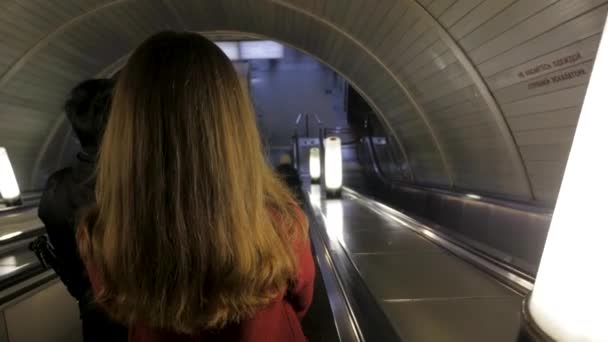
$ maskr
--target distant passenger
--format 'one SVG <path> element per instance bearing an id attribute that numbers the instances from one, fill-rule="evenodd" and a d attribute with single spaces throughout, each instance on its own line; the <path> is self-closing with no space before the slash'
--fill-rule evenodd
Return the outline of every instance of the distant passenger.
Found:
<path id="1" fill-rule="evenodd" d="M 230 61 L 215 44 L 198 34 L 165 32 L 149 38 L 133 53 L 118 79 L 111 113 L 101 147 L 96 192 L 98 206 L 90 210 L 79 230 L 79 243 L 95 292 L 97 302 L 114 318 L 129 325 L 129 341 L 306 341 L 299 323 L 311 304 L 313 293 L 314 267 L 310 246 L 307 221 L 291 194 L 266 163 L 251 104 Z"/>
<path id="2" fill-rule="evenodd" d="M 276 168 L 276 171 L 279 175 L 292 190 L 297 192 L 301 185 L 301 181 L 298 172 L 293 165 L 291 156 L 288 154 L 281 155 L 279 164 Z"/>
<path id="3" fill-rule="evenodd" d="M 72 165 L 53 174 L 48 180 L 39 207 L 39 217 L 45 225 L 50 240 L 54 248 L 56 259 L 51 263 L 72 296 L 78 301 L 82 322 L 84 341 L 126 341 L 126 328 L 112 322 L 93 302 L 90 283 L 86 274 L 85 268 L 80 258 L 76 240 L 76 225 L 81 209 L 90 207 L 94 200 L 94 192 L 95 180 L 94 173 L 97 150 L 109 112 L 113 82 L 107 79 L 94 79 L 83 82 L 73 89 L 69 99 L 65 105 L 65 112 L 80 143 L 82 148 Z"/>

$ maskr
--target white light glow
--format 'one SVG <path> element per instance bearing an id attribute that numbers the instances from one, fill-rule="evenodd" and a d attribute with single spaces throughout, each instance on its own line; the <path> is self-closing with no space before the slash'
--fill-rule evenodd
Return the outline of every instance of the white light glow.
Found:
<path id="1" fill-rule="evenodd" d="M 341 200 L 327 200 L 325 203 L 326 207 L 326 211 L 325 223 L 328 235 L 332 239 L 344 244 L 344 236 L 343 232 L 344 228 L 343 207 Z"/>
<path id="2" fill-rule="evenodd" d="M 430 238 L 435 239 L 437 239 L 437 235 L 433 232 L 429 230 L 425 229 L 421 231 L 423 232 L 422 233 Z"/>
<path id="3" fill-rule="evenodd" d="M 340 138 L 336 137 L 329 137 L 324 140 L 325 152 L 324 161 L 325 188 L 331 191 L 336 191 L 341 189 L 342 185 L 342 155 Z"/>
<path id="4" fill-rule="evenodd" d="M 2 241 L 7 240 L 20 235 L 24 232 L 20 231 L 17 231 L 12 233 L 11 233 L 0 236 L 0 241 Z"/>
<path id="5" fill-rule="evenodd" d="M 240 43 L 240 59 L 278 59 L 283 57 L 284 53 L 282 45 L 276 42 L 272 41 L 244 41 Z"/>
<path id="6" fill-rule="evenodd" d="M 471 198 L 469 199 L 480 200 L 481 198 L 481 196 L 474 194 L 466 194 L 466 197 Z"/>
<path id="7" fill-rule="evenodd" d="M 593 69 L 563 179 L 533 292 L 529 304 L 532 317 L 541 329 L 557 341 L 608 341 L 608 266 L 608 225 L 606 220 L 608 184 L 605 179 L 608 172 L 608 155 L 605 150 L 608 145 L 608 117 L 605 112 L 608 106 L 605 85 L 608 81 L 608 35 L 605 27 Z"/>
<path id="8" fill-rule="evenodd" d="M 319 148 L 314 147 L 309 149 L 309 173 L 312 180 L 315 181 L 319 180 L 321 175 L 321 174 L 320 152 Z"/>
<path id="9" fill-rule="evenodd" d="M 0 194 L 4 200 L 12 200 L 16 199 L 20 196 L 20 192 L 18 184 L 11 164 L 9 158 L 7 151 L 4 147 L 0 147 Z"/>
<path id="10" fill-rule="evenodd" d="M 229 59 L 234 61 L 239 59 L 239 47 L 238 42 L 215 42 L 215 43 L 226 55 Z"/>
<path id="11" fill-rule="evenodd" d="M 320 185 L 314 184 L 312 184 L 310 188 L 309 197 L 310 195 L 310 200 L 313 206 L 320 207 L 321 203 L 321 196 L 322 194 Z"/>
<path id="12" fill-rule="evenodd" d="M 11 256 L 7 256 L 3 257 L 3 265 L 17 265 L 20 263 L 14 255 L 9 255 Z"/>

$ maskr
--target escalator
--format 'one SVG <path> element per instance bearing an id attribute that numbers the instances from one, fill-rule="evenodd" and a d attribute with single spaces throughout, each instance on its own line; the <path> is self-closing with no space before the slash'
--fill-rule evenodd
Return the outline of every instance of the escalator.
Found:
<path id="1" fill-rule="evenodd" d="M 29 244 L 39 236 L 45 234 L 44 226 L 37 216 L 37 209 L 40 193 L 33 193 L 23 195 L 21 206 L 0 208 L 0 291 L 6 292 L 0 299 L 0 304 L 19 296 L 30 287 L 20 288 L 18 285 L 46 272 L 36 257 L 34 253 L 29 250 Z M 45 279 L 52 279 L 54 275 L 50 272 Z M 13 292 L 7 290 L 17 287 L 21 289 Z"/>
<path id="2" fill-rule="evenodd" d="M 17 206 L 0 208 L 0 342 L 41 342 L 54 341 L 79 342 L 81 335 L 77 304 L 70 296 L 53 271 L 43 267 L 33 252 L 29 250 L 29 244 L 38 237 L 46 233 L 44 227 L 37 215 L 37 208 L 40 197 L 39 193 L 23 194 L 21 205 Z"/>
<path id="3" fill-rule="evenodd" d="M 81 337 L 76 303 L 69 295 L 53 271 L 43 267 L 33 252 L 29 250 L 29 243 L 45 233 L 44 227 L 37 215 L 37 209 L 39 194 L 24 197 L 21 206 L 1 208 L 0 213 L 0 321 L 5 323 L 0 325 L 0 342 L 41 342 L 68 341 L 79 342 Z M 335 308 L 338 294 L 334 286 L 334 293 L 328 292 L 327 286 L 333 286 L 321 274 L 328 272 L 320 267 L 325 260 L 322 256 L 324 249 L 323 245 L 314 244 L 313 249 L 318 276 L 315 281 L 315 296 L 309 312 L 302 323 L 306 336 L 313 342 L 357 341 L 348 337 L 354 333 L 345 333 L 344 326 L 349 326 L 336 321 L 332 304 Z M 337 329 L 342 325 L 342 330 Z"/>
<path id="4" fill-rule="evenodd" d="M 317 271 L 314 302 L 302 323 L 305 334 L 311 342 L 369 341 L 515 341 L 519 330 L 520 311 L 523 292 L 480 269 L 480 263 L 465 250 L 441 239 L 442 234 L 407 216 L 348 188 L 344 189 L 342 198 L 327 200 L 319 186 L 306 184 L 301 188 L 294 189 L 310 221 L 310 234 Z M 49 305 L 44 307 L 37 303 L 52 303 L 51 299 L 60 298 L 65 303 L 72 302 L 53 272 L 43 268 L 27 246 L 29 242 L 44 232 L 34 206 L 0 214 L 4 235 L 13 234 L 0 242 L 0 305 L 7 321 L 12 322 L 13 327 L 0 327 L 0 341 L 79 341 L 79 332 L 76 307 L 63 312 L 64 317 L 44 312 L 56 310 Z M 57 327 L 57 320 L 68 322 L 62 329 L 46 330 L 46 336 L 36 337 L 26 324 L 14 318 L 35 313 L 42 318 L 38 324 Z M 12 332 L 3 337 L 3 329 Z M 11 309 L 21 305 L 18 310 Z"/>
<path id="5" fill-rule="evenodd" d="M 320 274 L 325 282 L 335 280 L 338 296 L 343 298 L 341 305 L 332 305 L 332 315 L 342 341 L 516 341 L 519 334 L 521 303 L 531 287 L 533 278 L 528 274 L 500 260 L 462 239 L 455 239 L 453 232 L 420 217 L 388 207 L 383 200 L 385 190 L 394 187 L 379 167 L 377 155 L 369 153 L 369 139 L 357 139 L 353 131 L 346 129 L 332 130 L 332 134 L 344 136 L 342 150 L 344 175 L 346 182 L 380 200 L 379 202 L 348 187 L 343 188 L 342 199 L 328 199 L 320 186 L 305 184 L 303 200 L 310 222 L 311 238 L 319 261 L 326 261 L 321 267 Z M 306 157 L 309 146 L 296 140 L 294 149 Z M 412 197 L 409 204 L 422 206 L 432 202 Z M 440 214 L 442 207 L 424 208 Z M 306 181 L 306 164 L 299 172 Z M 344 329 L 348 333 L 340 334 L 340 321 Z M 389 203 L 399 203 L 401 198 L 395 198 Z M 361 164 L 372 167 L 372 171 L 364 169 Z M 370 160 L 361 160 L 366 154 Z M 479 227 L 471 227 L 467 230 L 473 231 Z M 361 147 L 367 147 L 367 151 L 361 151 Z"/>
<path id="6" fill-rule="evenodd" d="M 322 222 L 322 227 L 335 249 L 342 250 L 371 294 L 400 341 L 515 341 L 518 335 L 522 293 L 493 277 L 436 242 L 437 236 L 423 225 L 409 218 L 349 189 L 345 189 L 343 198 L 326 200 L 317 187 L 310 188 L 309 197 L 316 215 Z M 369 318 L 369 314 L 356 317 L 362 326 Z M 369 336 L 369 330 L 363 339 L 372 341 L 380 340 Z"/>

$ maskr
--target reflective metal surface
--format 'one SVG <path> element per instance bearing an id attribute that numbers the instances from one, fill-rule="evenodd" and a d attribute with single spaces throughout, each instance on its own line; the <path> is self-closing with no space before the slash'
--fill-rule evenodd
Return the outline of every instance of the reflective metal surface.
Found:
<path id="1" fill-rule="evenodd" d="M 503 298 L 488 298 L 480 299 L 470 298 L 443 300 L 416 301 L 407 303 L 385 303 L 384 307 L 394 324 L 398 326 L 404 341 L 463 342 L 511 342 L 515 341 L 518 334 L 520 318 L 518 312 L 521 307 L 521 300 L 517 298 L 501 297 Z"/>
<path id="2" fill-rule="evenodd" d="M 37 206 L 41 196 L 41 192 L 30 192 L 26 193 L 21 193 L 21 204 L 14 206 L 8 206 L 0 201 L 0 216 L 12 215 L 12 214 L 21 212 L 32 208 Z"/>
<path id="3" fill-rule="evenodd" d="M 399 341 L 400 339 L 396 331 L 391 325 L 381 308 L 365 284 L 347 252 L 340 242 L 343 236 L 343 210 L 340 200 L 327 201 L 329 211 L 323 212 L 321 208 L 323 195 L 319 185 L 312 185 L 305 206 L 309 216 L 311 236 L 323 278 L 329 295 L 336 324 L 342 341 Z"/>
<path id="4" fill-rule="evenodd" d="M 21 274 L 28 270 L 40 269 L 41 266 L 34 253 L 26 249 L 14 252 L 11 254 L 0 257 L 0 289 L 6 287 L 7 281 L 11 283 L 10 279 L 15 277 L 16 275 Z"/>
<path id="5" fill-rule="evenodd" d="M 315 228 L 314 218 L 311 224 L 311 238 L 315 251 L 315 256 L 319 265 L 320 271 L 320 275 L 323 279 L 332 310 L 334 323 L 341 342 L 350 341 L 355 342 L 364 341 L 362 336 L 356 323 L 356 319 L 353 314 L 347 299 L 344 294 L 343 285 L 337 275 L 337 271 L 335 266 L 331 259 L 330 253 Z"/>
<path id="6" fill-rule="evenodd" d="M 341 199 L 325 200 L 317 188 L 311 194 L 311 203 L 316 204 L 323 215 L 327 234 L 334 242 L 333 248 L 345 250 L 376 300 L 402 339 L 409 341 L 515 341 L 518 335 L 522 297 L 495 279 L 441 247 L 406 227 L 409 222 L 397 220 L 387 211 L 365 205 L 362 200 L 357 199 L 346 191 Z"/>
<path id="7" fill-rule="evenodd" d="M 381 203 L 365 197 L 351 189 L 345 187 L 345 192 L 351 197 L 355 199 L 371 210 L 377 213 L 383 217 L 388 218 L 399 223 L 401 227 L 417 234 L 446 250 L 473 264 L 496 277 L 518 290 L 520 294 L 526 294 L 533 288 L 532 278 L 514 269 L 507 264 L 495 260 L 484 254 L 480 254 L 475 250 L 459 241 L 453 239 L 437 229 L 438 226 L 428 226 L 400 212 Z"/>
<path id="8" fill-rule="evenodd" d="M 8 291 L 12 294 L 8 297 L 0 294 L 0 304 L 13 296 L 14 291 L 9 290 L 21 286 L 21 283 L 25 282 L 45 271 L 33 252 L 28 249 L 29 243 L 37 237 L 45 233 L 44 227 L 37 215 L 37 205 L 40 196 L 39 192 L 34 194 L 26 194 L 23 198 L 23 205 L 18 207 L 10 208 L 0 212 L 0 291 L 4 292 Z"/>
<path id="9" fill-rule="evenodd" d="M 457 191 L 412 185 L 392 179 L 384 172 L 387 160 L 382 161 L 380 157 L 385 155 L 376 153 L 377 147 L 370 143 L 372 139 L 365 139 L 360 145 L 359 152 L 363 174 L 348 173 L 345 177 L 345 185 L 374 198 L 383 203 L 387 203 L 402 212 L 393 211 L 394 215 L 401 216 L 406 213 L 441 233 L 450 240 L 506 268 L 530 281 L 536 274 L 551 220 L 552 208 L 537 206 L 529 202 L 509 201 L 491 194 L 479 193 L 471 193 L 463 190 Z M 531 287 L 525 285 L 526 292 Z M 386 207 L 379 206 L 381 211 Z"/>

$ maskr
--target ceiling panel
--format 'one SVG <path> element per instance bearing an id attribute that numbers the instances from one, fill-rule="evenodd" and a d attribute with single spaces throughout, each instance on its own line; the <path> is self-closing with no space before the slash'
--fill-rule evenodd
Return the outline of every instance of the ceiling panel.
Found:
<path id="1" fill-rule="evenodd" d="M 443 70 L 457 62 L 453 53 L 443 41 L 439 41 L 428 49 L 414 60 L 407 67 L 403 68 L 402 76 L 412 80 L 413 82 L 430 77 L 430 76 Z"/>
<path id="2" fill-rule="evenodd" d="M 492 75 L 505 69 L 528 61 L 544 54 L 548 54 L 593 35 L 599 34 L 605 20 L 605 16 L 608 6 L 604 6 L 585 14 L 523 43 L 483 63 L 479 64 L 479 70 L 484 75 Z"/>
<path id="3" fill-rule="evenodd" d="M 467 51 L 472 50 L 491 40 L 528 19 L 543 10 L 560 0 L 543 0 L 523 1 L 519 0 L 512 5 L 506 8 L 474 30 L 458 40 L 460 46 Z"/>
<path id="4" fill-rule="evenodd" d="M 458 6 L 463 7 L 460 11 L 460 15 L 458 20 L 449 20 L 447 17 L 442 20 L 442 23 L 450 28 L 450 32 L 455 39 L 458 40 L 495 16 L 519 0 L 504 0 L 466 1 L 460 0 L 458 2 Z M 462 13 L 467 13 L 463 15 Z"/>

